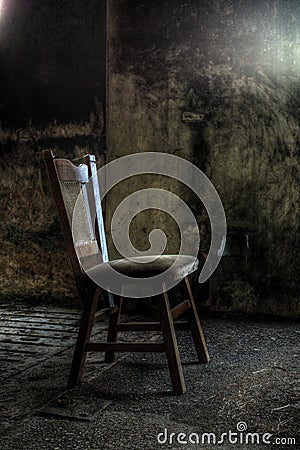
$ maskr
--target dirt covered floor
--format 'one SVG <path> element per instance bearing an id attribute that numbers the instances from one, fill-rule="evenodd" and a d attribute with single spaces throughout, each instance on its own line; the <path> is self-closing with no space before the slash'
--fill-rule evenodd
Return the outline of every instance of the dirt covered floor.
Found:
<path id="1" fill-rule="evenodd" d="M 139 354 L 127 354 L 118 357 L 116 363 L 108 367 L 103 362 L 103 354 L 89 356 L 82 385 L 67 393 L 65 389 L 74 343 L 77 311 L 70 309 L 73 319 L 68 325 L 69 334 L 65 333 L 65 342 L 59 338 L 42 357 L 32 354 L 23 354 L 23 365 L 11 358 L 10 365 L 11 377 L 4 369 L 1 374 L 0 446 L 1 450 L 68 450 L 144 449 L 151 450 L 160 448 L 185 449 L 219 447 L 225 449 L 259 448 L 270 448 L 269 442 L 278 448 L 296 448 L 299 443 L 299 413 L 300 403 L 297 388 L 299 369 L 299 327 L 295 322 L 247 319 L 211 316 L 204 319 L 203 324 L 211 357 L 210 365 L 198 365 L 189 332 L 182 332 L 178 335 L 187 388 L 186 395 L 172 395 L 165 355 Z M 49 338 L 54 342 L 54 334 L 58 335 L 53 318 L 56 314 L 66 315 L 68 310 L 45 305 L 43 320 L 48 316 Z M 104 335 L 104 323 L 98 323 L 96 331 L 101 339 Z M 27 324 L 27 339 L 31 339 L 33 327 Z M 1 324 L 7 311 L 7 306 L 1 309 Z M 150 339 L 158 339 L 157 334 L 153 333 Z M 34 311 L 28 307 L 28 313 Z M 2 359 L 2 370 L 5 363 Z"/>

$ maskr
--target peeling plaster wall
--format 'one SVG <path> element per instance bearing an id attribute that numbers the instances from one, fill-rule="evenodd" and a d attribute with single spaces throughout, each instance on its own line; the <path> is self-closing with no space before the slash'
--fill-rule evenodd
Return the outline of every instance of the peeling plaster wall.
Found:
<path id="1" fill-rule="evenodd" d="M 159 151 L 172 153 L 192 161 L 210 177 L 218 191 L 225 207 L 230 234 L 239 235 L 241 240 L 248 236 L 249 250 L 241 256 L 225 256 L 212 279 L 211 309 L 269 313 L 290 316 L 299 315 L 298 291 L 299 281 L 298 251 L 299 247 L 299 95 L 300 45 L 299 40 L 300 6 L 298 1 L 195 1 L 187 2 L 123 1 L 109 1 L 108 156 L 110 160 L 133 152 Z M 135 219 L 131 229 L 133 240 L 139 248 L 146 249 L 148 233 L 154 227 L 175 225 L 159 214 L 150 213 Z M 162 184 L 188 201 L 198 220 L 203 248 L 209 246 L 209 221 L 199 202 L 176 183 L 169 181 Z M 112 214 L 118 200 L 146 184 L 136 177 L 110 196 L 108 215 Z M 202 122 L 187 124 L 182 121 L 183 111 L 203 114 Z M 171 231 L 171 248 L 178 246 L 178 233 Z"/>

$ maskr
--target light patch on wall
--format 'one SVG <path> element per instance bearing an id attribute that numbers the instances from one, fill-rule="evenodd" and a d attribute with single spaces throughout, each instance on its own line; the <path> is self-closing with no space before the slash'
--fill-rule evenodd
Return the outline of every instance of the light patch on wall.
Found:
<path id="1" fill-rule="evenodd" d="M 2 19 L 4 8 L 4 1 L 2 0 L 0 0 L 0 19 Z"/>
<path id="2" fill-rule="evenodd" d="M 295 51 L 295 56 L 294 65 L 295 65 L 297 69 L 300 69 L 300 33 L 298 33 L 297 38 L 297 45 Z"/>

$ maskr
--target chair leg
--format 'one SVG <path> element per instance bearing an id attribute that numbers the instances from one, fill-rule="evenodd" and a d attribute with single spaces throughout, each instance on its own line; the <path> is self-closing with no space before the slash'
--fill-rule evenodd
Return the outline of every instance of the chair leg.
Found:
<path id="1" fill-rule="evenodd" d="M 70 389 L 80 382 L 83 370 L 85 364 L 86 356 L 85 345 L 89 342 L 91 334 L 98 301 L 99 293 L 99 288 L 92 286 L 88 289 L 88 292 L 84 306 L 82 315 L 76 344 L 73 356 L 72 364 L 68 382 L 68 388 Z"/>
<path id="2" fill-rule="evenodd" d="M 195 346 L 200 363 L 209 363 L 210 359 L 205 339 L 204 335 L 198 315 L 193 296 L 191 288 L 189 281 L 187 277 L 185 277 L 185 282 L 189 296 L 191 307 L 187 312 L 187 317 L 189 324 L 190 322 L 191 331 L 195 345 Z"/>
<path id="3" fill-rule="evenodd" d="M 121 310 L 122 312 L 123 295 L 121 295 L 117 301 L 116 299 L 116 303 L 117 309 L 110 315 L 107 336 L 107 342 L 117 342 L 118 332 L 118 326 L 120 322 Z M 115 353 L 113 352 L 105 352 L 105 362 L 107 363 L 111 363 L 114 361 L 115 357 Z"/>
<path id="4" fill-rule="evenodd" d="M 166 354 L 171 378 L 174 393 L 183 394 L 186 390 L 183 372 L 176 337 L 171 309 L 169 300 L 168 295 L 166 291 L 164 291 L 164 300 L 160 302 L 160 318 L 162 333 L 164 341 Z"/>

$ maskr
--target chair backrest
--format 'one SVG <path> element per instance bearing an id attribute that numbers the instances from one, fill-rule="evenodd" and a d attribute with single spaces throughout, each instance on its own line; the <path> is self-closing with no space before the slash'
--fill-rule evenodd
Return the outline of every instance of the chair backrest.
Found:
<path id="1" fill-rule="evenodd" d="M 78 258 L 80 255 L 80 260 L 84 259 L 91 266 L 108 261 L 108 255 L 102 211 L 101 200 L 97 178 L 97 173 L 96 160 L 94 155 L 86 155 L 79 166 L 74 165 L 70 160 L 56 158 L 51 150 L 44 150 L 43 155 L 53 195 L 57 208 L 61 226 L 67 250 L 71 263 L 77 287 L 81 299 L 83 302 L 86 294 L 86 285 L 84 282 L 85 277 Z M 76 202 L 76 240 L 74 243 L 74 237 L 72 233 L 72 220 L 74 207 Z M 95 175 L 90 181 L 92 188 L 92 195 L 87 195 L 85 185 L 93 175 Z M 93 207 L 97 218 L 96 223 L 92 223 L 92 217 L 96 217 L 92 213 Z M 99 251 L 100 246 L 101 254 Z"/>

